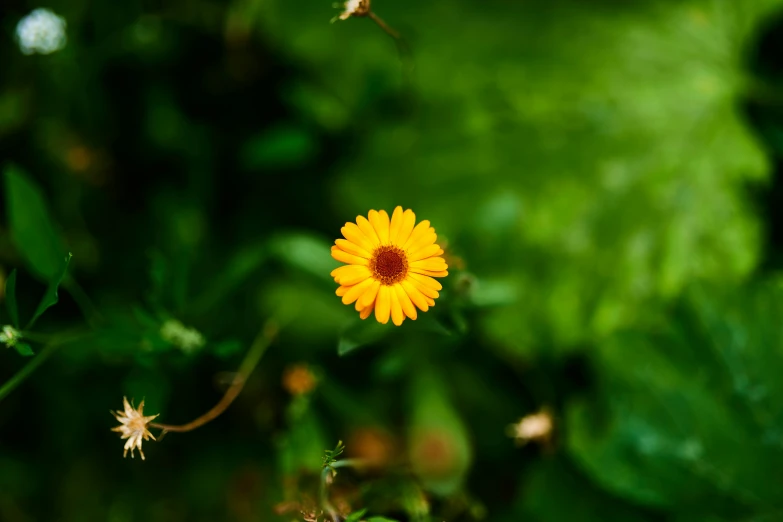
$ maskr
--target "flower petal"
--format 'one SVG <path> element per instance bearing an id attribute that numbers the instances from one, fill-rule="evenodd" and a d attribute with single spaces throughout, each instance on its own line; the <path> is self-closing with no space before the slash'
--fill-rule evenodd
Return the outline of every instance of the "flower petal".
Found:
<path id="1" fill-rule="evenodd" d="M 420 260 L 410 263 L 410 267 L 413 269 L 420 269 L 432 271 L 436 271 L 447 270 L 448 266 L 442 258 L 429 258 Z"/>
<path id="2" fill-rule="evenodd" d="M 363 234 L 370 240 L 374 247 L 380 245 L 380 241 L 377 234 L 374 229 L 370 222 L 363 216 L 357 216 L 356 221 L 358 227 Z"/>
<path id="3" fill-rule="evenodd" d="M 409 273 L 415 273 L 426 276 L 433 277 L 445 277 L 449 274 L 447 270 L 438 271 L 434 271 L 417 268 L 411 268 Z"/>
<path id="4" fill-rule="evenodd" d="M 347 305 L 352 303 L 358 299 L 367 289 L 373 283 L 373 279 L 365 279 L 365 280 L 351 287 L 351 288 L 342 298 L 342 302 Z"/>
<path id="5" fill-rule="evenodd" d="M 403 322 L 405 317 L 397 294 L 395 290 L 391 287 L 386 287 L 389 288 L 390 302 L 390 307 L 391 317 L 393 322 L 396 326 L 400 326 Z"/>
<path id="6" fill-rule="evenodd" d="M 402 227 L 404 218 L 403 210 L 401 206 L 397 206 L 394 210 L 391 217 L 389 239 L 390 244 L 397 244 L 397 239 L 399 232 Z"/>
<path id="7" fill-rule="evenodd" d="M 408 257 L 409 262 L 416 261 L 434 256 L 439 252 L 443 253 L 438 244 L 429 244 L 409 254 Z"/>
<path id="8" fill-rule="evenodd" d="M 420 309 L 425 312 L 428 310 L 429 306 L 427 303 L 426 298 L 419 290 L 406 280 L 405 280 L 400 283 L 407 294 L 413 303 Z"/>
<path id="9" fill-rule="evenodd" d="M 376 300 L 375 313 L 376 320 L 385 325 L 389 320 L 391 303 L 390 298 L 390 287 L 384 285 L 379 288 Z"/>
<path id="10" fill-rule="evenodd" d="M 345 252 L 336 246 L 332 246 L 331 250 L 331 254 L 333 258 L 337 260 L 348 264 L 357 265 L 368 265 L 369 263 L 368 259 L 362 258 Z"/>
<path id="11" fill-rule="evenodd" d="M 369 213 L 369 220 L 377 234 L 380 240 L 381 244 L 387 244 L 389 240 L 389 228 L 390 222 L 389 217 L 384 210 L 379 211 L 371 210 Z"/>
<path id="12" fill-rule="evenodd" d="M 366 266 L 358 265 L 344 265 L 332 271 L 330 275 L 335 279 L 335 282 L 348 286 L 354 284 L 371 275 L 370 271 Z M 357 279 L 360 278 L 354 282 L 346 282 L 353 279 Z"/>
<path id="13" fill-rule="evenodd" d="M 371 256 L 370 252 L 359 246 L 347 240 L 343 239 L 338 239 L 334 242 L 339 248 L 350 254 L 369 259 Z"/>
<path id="14" fill-rule="evenodd" d="M 348 240 L 366 250 L 371 252 L 377 245 L 369 237 L 368 238 L 356 224 L 348 222 L 341 230 L 344 237 Z"/>
<path id="15" fill-rule="evenodd" d="M 400 229 L 398 236 L 396 238 L 396 245 L 401 246 L 405 244 L 409 238 L 412 231 L 413 231 L 415 223 L 415 214 L 412 210 L 408 209 L 403 214 L 403 222 Z"/>
<path id="16" fill-rule="evenodd" d="M 397 295 L 403 311 L 407 317 L 413 320 L 417 320 L 417 314 L 416 309 L 412 302 L 411 302 L 410 298 L 401 285 L 399 284 L 392 285 Z"/>
<path id="17" fill-rule="evenodd" d="M 374 309 L 374 304 L 373 306 L 369 306 L 363 309 L 360 313 L 360 318 L 363 320 L 370 316 Z"/>
<path id="18" fill-rule="evenodd" d="M 439 297 L 439 293 L 435 290 L 420 282 L 412 278 L 408 281 L 414 286 L 423 294 L 427 297 L 434 299 Z"/>
<path id="19" fill-rule="evenodd" d="M 413 244 L 415 242 L 423 235 L 428 231 L 430 227 L 430 223 L 428 220 L 424 220 L 417 225 L 412 231 L 410 235 L 406 241 L 403 245 L 402 248 L 407 250 L 409 245 Z"/>
<path id="20" fill-rule="evenodd" d="M 407 252 L 413 253 L 421 250 L 429 245 L 434 244 L 437 239 L 437 235 L 433 232 L 430 232 L 418 237 L 415 241 L 409 243 L 406 249 Z"/>
<path id="21" fill-rule="evenodd" d="M 373 283 L 362 296 L 360 299 L 360 301 L 364 307 L 369 306 L 376 299 L 381 283 L 374 279 Z"/>
<path id="22" fill-rule="evenodd" d="M 408 276 L 416 281 L 421 283 L 435 290 L 439 291 L 442 289 L 442 285 L 436 280 L 430 277 L 418 274 L 419 273 L 409 272 Z"/>

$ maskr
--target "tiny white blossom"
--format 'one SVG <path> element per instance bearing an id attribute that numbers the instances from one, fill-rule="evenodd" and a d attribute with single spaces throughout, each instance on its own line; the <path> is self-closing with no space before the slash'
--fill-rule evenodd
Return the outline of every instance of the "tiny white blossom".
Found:
<path id="1" fill-rule="evenodd" d="M 47 9 L 38 8 L 20 20 L 16 28 L 16 34 L 22 53 L 29 55 L 34 53 L 47 54 L 60 50 L 66 46 L 66 20 Z"/>
<path id="2" fill-rule="evenodd" d="M 342 6 L 343 12 L 336 17 L 342 20 L 346 20 L 352 16 L 367 16 L 370 10 L 370 0 L 346 0 Z M 336 4 L 337 8 L 341 4 Z"/>
<path id="3" fill-rule="evenodd" d="M 203 335 L 197 330 L 193 328 L 188 328 L 179 321 L 175 319 L 168 319 L 162 326 L 160 332 L 161 337 L 165 340 L 176 346 L 186 353 L 190 352 L 203 346 L 206 341 Z"/>
<path id="4" fill-rule="evenodd" d="M 551 415 L 547 410 L 543 410 L 537 413 L 525 416 L 516 423 L 509 426 L 509 435 L 516 439 L 518 443 L 524 444 L 530 441 L 543 441 L 548 440 L 552 432 L 554 423 Z"/>
<path id="5" fill-rule="evenodd" d="M 15 346 L 20 338 L 22 337 L 21 333 L 10 325 L 6 325 L 2 327 L 2 331 L 0 334 L 0 342 L 5 344 L 8 348 Z"/>

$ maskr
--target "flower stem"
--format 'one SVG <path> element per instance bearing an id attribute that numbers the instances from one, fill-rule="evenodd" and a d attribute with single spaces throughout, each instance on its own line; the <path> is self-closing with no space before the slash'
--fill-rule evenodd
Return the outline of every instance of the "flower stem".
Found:
<path id="1" fill-rule="evenodd" d="M 359 459 L 343 459 L 324 467 L 321 474 L 320 489 L 320 498 L 321 508 L 327 512 L 334 522 L 340 522 L 341 517 L 330 501 L 327 488 L 335 474 L 334 469 L 342 467 L 353 467 L 358 468 L 365 465 L 366 461 Z"/>
<path id="2" fill-rule="evenodd" d="M 367 15 L 372 20 L 385 32 L 389 35 L 396 40 L 400 40 L 400 35 L 397 31 L 393 29 L 384 21 L 371 10 Z"/>
<path id="3" fill-rule="evenodd" d="M 241 392 L 249 376 L 258 364 L 266 350 L 272 342 L 278 331 L 276 323 L 270 320 L 262 328 L 241 364 L 236 376 L 232 384 L 218 403 L 211 409 L 204 414 L 189 423 L 181 425 L 170 425 L 158 423 L 149 423 L 150 427 L 162 429 L 161 437 L 168 432 L 188 432 L 200 427 L 221 415 Z"/>
<path id="4" fill-rule="evenodd" d="M 64 335 L 58 336 L 53 339 L 28 363 L 12 377 L 0 387 L 0 401 L 4 398 L 18 386 L 28 377 L 56 351 L 61 346 L 84 337 L 84 333 L 77 332 L 75 335 Z M 33 339 L 33 335 L 27 333 L 25 335 Z"/>

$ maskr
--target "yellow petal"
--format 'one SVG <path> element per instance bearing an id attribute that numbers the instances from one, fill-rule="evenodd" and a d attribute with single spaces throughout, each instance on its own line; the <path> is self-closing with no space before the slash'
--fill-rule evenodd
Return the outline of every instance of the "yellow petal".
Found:
<path id="1" fill-rule="evenodd" d="M 405 315 L 413 320 L 417 320 L 417 314 L 416 309 L 412 302 L 411 302 L 410 298 L 401 285 L 398 283 L 393 286 L 397 295 L 403 311 Z"/>
<path id="2" fill-rule="evenodd" d="M 426 276 L 433 277 L 445 277 L 448 275 L 448 271 L 445 270 L 441 271 L 433 271 L 417 268 L 411 268 L 409 273 L 415 273 Z"/>
<path id="3" fill-rule="evenodd" d="M 409 262 L 417 261 L 423 259 L 431 257 L 443 252 L 437 244 L 429 244 L 421 248 L 416 251 L 411 251 L 408 257 Z"/>
<path id="4" fill-rule="evenodd" d="M 370 222 L 363 216 L 357 216 L 356 221 L 357 225 L 360 230 L 370 241 L 374 247 L 378 246 L 380 243 L 378 236 Z"/>
<path id="5" fill-rule="evenodd" d="M 407 294 L 413 303 L 420 309 L 425 312 L 428 310 L 429 306 L 427 303 L 426 298 L 419 290 L 406 280 L 405 280 L 400 283 Z"/>
<path id="6" fill-rule="evenodd" d="M 411 277 L 410 281 L 421 293 L 430 298 L 434 299 L 439 297 L 439 293 L 435 290 L 422 283 L 419 282 Z"/>
<path id="7" fill-rule="evenodd" d="M 389 240 L 389 226 L 390 224 L 389 217 L 384 210 L 379 211 L 371 210 L 369 213 L 369 220 L 377 234 L 380 240 L 381 244 L 387 244 Z"/>
<path id="8" fill-rule="evenodd" d="M 435 305 L 435 301 L 432 299 L 426 296 L 425 295 L 425 299 L 427 303 L 430 307 L 434 307 Z"/>
<path id="9" fill-rule="evenodd" d="M 402 228 L 403 222 L 403 210 L 401 206 L 397 206 L 394 210 L 391 217 L 389 239 L 390 244 L 396 244 L 400 229 Z"/>
<path id="10" fill-rule="evenodd" d="M 369 306 L 376 299 L 381 283 L 375 279 L 372 284 L 362 296 L 359 301 L 362 303 L 362 306 Z"/>
<path id="11" fill-rule="evenodd" d="M 415 223 L 415 215 L 412 210 L 408 209 L 403 214 L 403 221 L 398 235 L 396 239 L 396 245 L 401 246 L 405 244 L 409 238 L 412 231 L 413 231 Z"/>
<path id="12" fill-rule="evenodd" d="M 370 306 L 365 308 L 360 312 L 360 318 L 363 320 L 367 318 L 373 312 L 374 308 L 374 306 Z"/>
<path id="13" fill-rule="evenodd" d="M 396 292 L 393 288 L 389 288 L 390 300 L 390 307 L 391 317 L 393 322 L 396 326 L 400 326 L 404 320 L 404 316 L 400 301 Z"/>
<path id="14" fill-rule="evenodd" d="M 342 297 L 342 302 L 347 305 L 352 303 L 358 299 L 367 289 L 374 281 L 371 279 L 365 279 L 365 280 L 351 287 L 349 291 Z"/>
<path id="15" fill-rule="evenodd" d="M 349 286 L 340 286 L 335 290 L 336 295 L 341 297 L 345 295 L 351 287 Z"/>
<path id="16" fill-rule="evenodd" d="M 354 265 L 346 265 L 344 270 L 340 271 L 335 277 L 335 281 L 344 286 L 351 286 L 359 283 L 366 279 L 371 277 L 371 272 L 366 266 Z"/>
<path id="17" fill-rule="evenodd" d="M 429 245 L 434 244 L 437 239 L 437 235 L 433 232 L 427 233 L 418 237 L 415 241 L 409 242 L 406 251 L 411 253 L 419 251 Z"/>
<path id="18" fill-rule="evenodd" d="M 424 220 L 417 225 L 412 231 L 410 235 L 406 241 L 403 245 L 403 249 L 406 249 L 428 231 L 430 227 L 430 223 L 428 220 Z"/>
<path id="19" fill-rule="evenodd" d="M 348 264 L 357 265 L 368 265 L 369 263 L 368 259 L 367 259 L 350 254 L 342 250 L 336 246 L 332 246 L 331 250 L 331 254 L 333 258 L 337 260 Z"/>
<path id="20" fill-rule="evenodd" d="M 416 281 L 425 285 L 435 290 L 439 291 L 442 289 L 442 285 L 436 280 L 430 277 L 411 272 L 409 272 L 408 276 Z"/>
<path id="21" fill-rule="evenodd" d="M 390 300 L 390 287 L 384 285 L 379 288 L 376 300 L 375 313 L 376 320 L 385 325 L 389 320 L 391 303 Z"/>
<path id="22" fill-rule="evenodd" d="M 362 232 L 360 228 L 356 224 L 348 222 L 341 230 L 342 233 L 345 238 L 355 244 L 370 252 L 375 248 L 376 244 Z"/>
<path id="23" fill-rule="evenodd" d="M 409 266 L 413 269 L 420 269 L 432 271 L 438 271 L 447 270 L 448 266 L 442 258 L 429 258 L 412 262 Z"/>
<path id="24" fill-rule="evenodd" d="M 338 239 L 334 242 L 339 248 L 350 254 L 369 259 L 371 256 L 370 252 L 359 246 L 347 240 L 343 239 Z"/>

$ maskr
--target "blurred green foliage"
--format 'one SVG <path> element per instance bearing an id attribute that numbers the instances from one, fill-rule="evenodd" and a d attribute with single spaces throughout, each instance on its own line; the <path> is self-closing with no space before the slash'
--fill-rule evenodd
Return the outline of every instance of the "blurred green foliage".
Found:
<path id="1" fill-rule="evenodd" d="M 323 0 L 175 0 L 170 2 L 55 0 L 45 6 L 67 21 L 67 44 L 51 54 L 22 54 L 16 25 L 38 5 L 8 0 L 0 8 L 5 45 L 0 46 L 0 146 L 4 183 L 0 254 L 5 302 L 3 340 L 0 386 L 0 521 L 350 520 L 473 521 L 783 521 L 781 372 L 783 368 L 783 173 L 783 0 L 529 0 L 372 1 L 372 10 L 402 36 L 397 41 L 366 17 L 328 23 L 338 11 Z M 435 308 L 398 328 L 361 320 L 335 296 L 329 247 L 344 223 L 373 208 L 391 210 L 400 204 L 435 225 L 451 269 Z M 111 415 L 127 395 L 166 424 L 185 424 L 210 410 L 230 387 L 255 336 L 272 322 L 279 330 L 272 345 L 229 409 L 199 429 L 144 442 L 146 461 L 124 459 Z M 508 426 L 541 408 L 552 412 L 554 431 L 515 445 Z M 345 453 L 323 460 L 337 440 L 345 441 Z"/>

